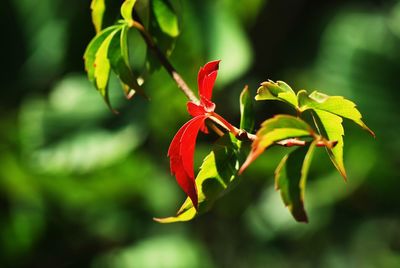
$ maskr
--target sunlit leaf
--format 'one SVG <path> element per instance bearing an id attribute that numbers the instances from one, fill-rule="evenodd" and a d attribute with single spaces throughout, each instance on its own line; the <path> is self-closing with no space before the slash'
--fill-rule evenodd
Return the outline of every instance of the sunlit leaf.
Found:
<path id="1" fill-rule="evenodd" d="M 152 1 L 155 17 L 162 31 L 172 37 L 177 37 L 179 34 L 178 18 L 173 9 L 169 1 L 167 0 L 154 0 Z"/>
<path id="2" fill-rule="evenodd" d="M 255 115 L 253 107 L 253 104 L 250 91 L 249 92 L 248 86 L 246 86 L 241 93 L 240 98 L 240 111 L 241 113 L 240 128 L 245 130 L 250 133 L 254 130 L 254 121 Z"/>
<path id="3" fill-rule="evenodd" d="M 134 6 L 136 2 L 136 0 L 125 0 L 123 4 L 121 6 L 121 15 L 123 18 L 127 23 L 131 23 L 133 20 L 132 15 L 132 11 Z"/>
<path id="4" fill-rule="evenodd" d="M 105 0 L 92 0 L 91 4 L 90 8 L 91 6 L 92 14 L 91 12 L 92 17 L 92 21 L 94 25 L 97 34 L 98 33 L 101 31 L 102 27 L 103 16 L 105 11 Z"/>
<path id="5" fill-rule="evenodd" d="M 214 87 L 215 81 L 216 80 L 219 68 L 220 60 L 217 60 L 206 63 L 203 67 L 200 68 L 198 75 L 198 88 L 199 96 L 200 98 L 204 98 L 211 101 Z"/>
<path id="6" fill-rule="evenodd" d="M 344 143 L 343 139 L 344 131 L 342 124 L 342 117 L 351 120 L 366 130 L 372 135 L 375 136 L 374 132 L 367 127 L 361 119 L 362 117 L 355 104 L 351 101 L 339 96 L 331 96 L 315 91 L 309 95 L 304 89 L 298 92 L 299 107 L 300 111 L 313 110 L 316 114 L 320 122 L 315 122 L 317 126 L 320 124 L 319 128 L 328 139 L 332 141 L 337 141 L 337 145 L 331 149 L 327 148 L 328 154 L 331 160 L 345 180 L 347 177 L 344 165 L 343 156 L 343 149 Z"/>
<path id="7" fill-rule="evenodd" d="M 296 117 L 287 115 L 279 115 L 267 120 L 262 123 L 260 130 L 256 133 L 257 139 L 253 142 L 251 151 L 246 161 L 241 168 L 239 172 L 242 172 L 266 149 L 271 146 L 276 142 L 289 138 L 302 137 L 313 136 L 314 134 L 312 128 L 304 121 Z"/>
<path id="8" fill-rule="evenodd" d="M 343 177 L 345 179 L 347 178 L 346 171 L 344 166 L 343 155 L 344 140 L 343 139 L 344 133 L 344 129 L 342 125 L 342 118 L 334 114 L 321 110 L 314 110 L 317 116 L 321 123 L 320 126 L 317 121 L 316 123 L 322 133 L 320 133 L 324 135 L 331 141 L 338 141 L 335 147 L 331 148 L 325 147 L 331 160 L 334 165 Z"/>
<path id="9" fill-rule="evenodd" d="M 171 171 L 175 174 L 177 181 L 181 187 L 185 192 L 192 200 L 195 207 L 197 208 L 198 202 L 197 190 L 195 182 L 194 165 L 194 154 L 195 150 L 196 140 L 198 133 L 203 126 L 207 116 L 201 115 L 192 119 L 183 126 L 174 138 L 171 144 L 168 154 L 171 160 Z M 179 147 L 174 145 L 175 140 L 179 139 Z M 181 137 L 178 136 L 182 129 Z M 182 172 L 185 176 L 181 176 Z"/>
<path id="10" fill-rule="evenodd" d="M 283 201 L 297 221 L 304 222 L 308 222 L 307 214 L 306 214 L 304 206 L 305 189 L 308 172 L 315 146 L 315 141 L 309 145 L 297 149 L 284 157 L 278 166 L 275 172 L 275 185 L 277 190 L 280 190 Z"/>
<path id="11" fill-rule="evenodd" d="M 374 132 L 366 126 L 366 124 L 361 120 L 362 116 L 356 107 L 355 103 L 340 96 L 331 96 L 315 91 L 308 95 L 305 90 L 301 90 L 298 94 L 300 105 L 300 110 L 303 111 L 310 109 L 317 110 L 322 110 L 351 120 L 366 130 L 372 135 L 375 136 Z"/>
<path id="12" fill-rule="evenodd" d="M 98 50 L 104 41 L 118 26 L 113 26 L 105 29 L 92 39 L 85 51 L 84 56 L 85 68 L 87 72 L 89 80 L 94 83 L 95 83 L 95 62 L 96 54 Z"/>
<path id="13" fill-rule="evenodd" d="M 210 209 L 215 201 L 236 185 L 238 168 L 243 158 L 238 146 L 238 140 L 230 134 L 226 134 L 216 142 L 211 153 L 205 158 L 195 181 L 197 186 L 199 207 L 197 212 L 189 198 L 188 197 L 179 210 L 176 216 L 164 218 L 156 218 L 155 220 L 162 223 L 169 223 L 183 221 L 188 221 Z"/>
<path id="14" fill-rule="evenodd" d="M 289 85 L 282 81 L 272 82 L 274 81 L 269 80 L 269 81 L 261 83 L 261 85 L 258 89 L 257 94 L 255 98 L 257 100 L 278 100 L 286 102 L 290 104 L 297 109 L 298 105 L 297 97 L 295 93 Z"/>
<path id="15" fill-rule="evenodd" d="M 109 107 L 110 107 L 110 104 L 108 96 L 108 92 L 107 88 L 109 79 L 110 71 L 110 62 L 108 58 L 108 54 L 109 46 L 113 38 L 120 30 L 120 28 L 117 28 L 111 32 L 105 39 L 100 46 L 96 53 L 94 64 L 94 75 L 96 87 L 97 89 L 103 97 Z"/>

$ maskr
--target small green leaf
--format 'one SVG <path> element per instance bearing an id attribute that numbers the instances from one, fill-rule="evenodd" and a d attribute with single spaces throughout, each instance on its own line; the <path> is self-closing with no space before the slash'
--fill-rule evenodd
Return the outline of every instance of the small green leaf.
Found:
<path id="1" fill-rule="evenodd" d="M 269 80 L 269 81 L 261 83 L 261 87 L 258 88 L 257 94 L 255 98 L 257 100 L 277 100 L 282 101 L 288 103 L 297 109 L 298 105 L 298 103 L 297 98 L 295 93 L 289 85 L 282 81 L 272 82 L 274 81 Z"/>
<path id="2" fill-rule="evenodd" d="M 97 89 L 103 97 L 107 105 L 111 108 L 108 95 L 108 90 L 107 90 L 109 78 L 110 70 L 110 63 L 108 57 L 108 51 L 110 43 L 113 38 L 122 28 L 117 28 L 111 32 L 105 39 L 100 46 L 96 53 L 94 64 L 94 75 L 96 87 Z"/>
<path id="3" fill-rule="evenodd" d="M 342 117 L 351 120 L 366 130 L 372 135 L 375 136 L 374 132 L 367 127 L 361 119 L 362 117 L 355 104 L 351 101 L 339 96 L 331 96 L 315 91 L 309 95 L 305 90 L 298 91 L 298 98 L 301 112 L 308 110 L 313 110 L 320 121 L 321 126 L 318 126 L 318 122 L 315 123 L 323 133 L 329 140 L 338 142 L 333 149 L 327 148 L 328 155 L 335 166 L 346 181 L 347 177 L 343 159 L 343 149 L 344 143 L 343 139 L 344 131 L 342 124 Z"/>
<path id="4" fill-rule="evenodd" d="M 257 132 L 257 136 L 262 136 L 273 130 L 281 128 L 286 128 L 304 130 L 310 132 L 312 132 L 312 128 L 304 121 L 300 118 L 289 115 L 278 115 L 271 118 L 269 119 L 264 121 L 261 126 L 261 129 Z"/>
<path id="5" fill-rule="evenodd" d="M 262 123 L 260 130 L 256 133 L 257 139 L 253 142 L 251 151 L 246 161 L 241 168 L 239 172 L 242 172 L 266 149 L 271 146 L 276 142 L 289 138 L 304 137 L 311 137 L 315 136 L 314 132 L 310 126 L 304 121 L 296 117 L 288 115 L 279 115 L 267 120 Z"/>
<path id="6" fill-rule="evenodd" d="M 328 138 L 331 141 L 337 141 L 336 147 L 330 148 L 326 147 L 327 152 L 333 164 L 343 177 L 346 181 L 347 176 L 344 164 L 343 157 L 343 152 L 344 142 L 343 138 L 344 134 L 344 129 L 342 125 L 342 118 L 334 114 L 321 110 L 315 110 L 315 112 L 322 125 L 317 128 L 322 132 L 321 134 Z M 319 123 L 315 122 L 318 127 Z"/>
<path id="7" fill-rule="evenodd" d="M 105 0 L 92 0 L 90 8 L 91 8 L 92 12 L 91 11 L 92 21 L 93 23 L 97 34 L 98 33 L 101 31 L 102 27 L 103 16 L 105 11 Z"/>
<path id="8" fill-rule="evenodd" d="M 297 149 L 284 157 L 278 166 L 275 172 L 275 185 L 277 190 L 280 190 L 283 201 L 288 208 L 295 219 L 300 222 L 309 222 L 304 207 L 305 189 L 308 171 L 310 166 L 316 143 L 315 141 L 308 145 Z"/>
<path id="9" fill-rule="evenodd" d="M 255 116 L 251 94 L 247 85 L 243 90 L 240 95 L 240 111 L 241 113 L 240 128 L 245 130 L 250 133 L 254 130 L 254 120 Z"/>
<path id="10" fill-rule="evenodd" d="M 162 31 L 172 37 L 177 37 L 179 34 L 178 18 L 173 9 L 170 2 L 167 0 L 154 0 L 152 1 L 155 17 Z"/>
<path id="11" fill-rule="evenodd" d="M 120 9 L 121 15 L 125 21 L 129 24 L 133 21 L 132 14 L 133 8 L 136 2 L 136 0 L 125 0 L 123 4 L 121 6 L 121 11 Z"/>
<path id="12" fill-rule="evenodd" d="M 371 135 L 375 136 L 374 132 L 366 126 L 366 124 L 361 120 L 362 116 L 352 101 L 346 99 L 341 96 L 331 96 L 315 91 L 308 96 L 306 90 L 302 90 L 298 92 L 298 97 L 300 104 L 300 110 L 303 111 L 310 109 L 316 110 L 320 110 L 328 112 L 351 120 L 369 132 Z"/>
<path id="13" fill-rule="evenodd" d="M 199 208 L 197 213 L 189 197 L 187 198 L 175 216 L 164 218 L 155 218 L 156 221 L 163 223 L 168 223 L 193 220 L 198 214 L 201 214 L 209 210 L 215 201 L 222 196 L 236 185 L 238 181 L 237 176 L 238 169 L 243 158 L 238 146 L 239 142 L 233 135 L 227 134 L 219 139 L 215 144 L 211 153 L 206 156 L 196 178 L 196 184 L 198 191 Z"/>
<path id="14" fill-rule="evenodd" d="M 95 70 L 95 62 L 96 54 L 99 48 L 107 37 L 116 29 L 119 27 L 117 26 L 112 26 L 105 29 L 95 36 L 91 41 L 87 47 L 84 54 L 85 70 L 86 70 L 88 74 L 88 78 L 91 82 L 95 83 L 95 78 L 94 74 Z"/>
<path id="15" fill-rule="evenodd" d="M 126 30 L 129 26 L 124 25 L 121 30 L 116 33 L 113 37 L 109 45 L 108 52 L 107 56 L 110 62 L 111 67 L 113 71 L 119 78 L 121 82 L 126 95 L 129 99 L 136 91 L 144 95 L 143 91 L 140 87 L 129 65 L 129 60 L 127 63 L 127 57 L 126 53 L 128 53 L 126 42 Z"/>

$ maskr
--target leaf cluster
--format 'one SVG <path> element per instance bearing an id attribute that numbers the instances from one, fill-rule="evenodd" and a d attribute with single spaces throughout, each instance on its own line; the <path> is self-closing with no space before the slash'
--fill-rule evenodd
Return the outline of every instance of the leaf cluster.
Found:
<path id="1" fill-rule="evenodd" d="M 163 223 L 182 221 L 188 221 L 210 209 L 216 200 L 238 184 L 238 177 L 258 156 L 273 146 L 300 146 L 284 156 L 275 170 L 275 188 L 280 191 L 283 202 L 297 221 L 307 223 L 308 219 L 304 204 L 306 183 L 308 173 L 314 153 L 317 147 L 325 147 L 328 154 L 333 164 L 344 178 L 347 178 L 343 160 L 344 132 L 342 122 L 344 118 L 350 119 L 374 136 L 373 132 L 363 123 L 361 115 L 354 103 L 340 96 L 329 96 L 316 91 L 308 94 L 306 90 L 301 90 L 296 94 L 290 86 L 284 82 L 267 81 L 261 84 L 255 97 L 256 101 L 277 100 L 287 103 L 297 111 L 298 116 L 284 115 L 278 115 L 264 121 L 256 133 L 252 143 L 250 153 L 244 148 L 239 136 L 234 137 L 230 132 L 216 142 L 211 153 L 206 157 L 195 180 L 198 191 L 199 205 L 197 209 L 188 197 L 175 216 L 156 220 Z M 240 97 L 241 119 L 240 126 L 245 131 L 251 132 L 254 127 L 254 113 L 252 100 L 247 86 L 242 92 Z M 302 115 L 306 112 L 311 112 L 314 119 L 311 125 L 303 120 Z"/>
<path id="2" fill-rule="evenodd" d="M 160 66 L 150 53 L 146 54 L 145 64 L 135 64 L 141 66 L 138 70 L 132 68 L 131 60 L 135 63 L 136 59 L 130 56 L 130 52 L 134 51 L 138 45 L 131 42 L 132 30 L 136 31 L 146 42 L 150 42 L 164 53 L 169 54 L 173 48 L 174 40 L 180 32 L 178 18 L 171 3 L 167 0 L 138 1 L 134 0 L 125 0 L 121 6 L 120 13 L 122 18 L 113 25 L 103 28 L 103 18 L 106 7 L 105 0 L 92 0 L 91 4 L 92 16 L 92 20 L 96 31 L 96 35 L 91 41 L 85 50 L 84 57 L 85 67 L 89 79 L 94 85 L 105 101 L 107 105 L 111 108 L 108 88 L 111 71 L 119 78 L 121 85 L 126 97 L 129 99 L 136 93 L 146 96 L 141 86 L 148 73 L 156 69 Z"/>

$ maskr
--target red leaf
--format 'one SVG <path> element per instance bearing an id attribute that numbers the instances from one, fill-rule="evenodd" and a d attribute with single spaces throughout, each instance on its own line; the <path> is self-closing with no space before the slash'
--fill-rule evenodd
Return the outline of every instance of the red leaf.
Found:
<path id="1" fill-rule="evenodd" d="M 192 201 L 193 205 L 197 209 L 198 203 L 197 188 L 196 188 L 194 172 L 194 156 L 196 140 L 198 133 L 200 130 L 205 133 L 209 133 L 204 121 L 209 118 L 216 122 L 228 130 L 232 132 L 236 131 L 232 125 L 223 118 L 214 112 L 215 108 L 215 104 L 211 100 L 213 87 L 216 79 L 220 60 L 206 63 L 200 70 L 198 76 L 198 81 L 200 100 L 200 104 L 192 102 L 187 102 L 187 108 L 189 113 L 193 118 L 181 127 L 173 139 L 169 148 L 168 153 L 170 160 L 171 173 L 175 176 L 178 183 L 183 190 L 189 197 Z"/>
<path id="2" fill-rule="evenodd" d="M 182 126 L 173 139 L 169 148 L 168 153 L 170 160 L 171 173 L 175 176 L 178 183 L 183 190 L 189 197 L 192 201 L 195 208 L 197 208 L 198 203 L 197 190 L 195 183 L 194 172 L 193 167 L 195 146 L 197 135 L 200 129 L 204 124 L 204 122 L 207 117 L 206 115 L 200 115 L 195 117 Z"/>
<path id="3" fill-rule="evenodd" d="M 209 100 L 211 100 L 212 96 L 212 92 L 217 75 L 220 60 L 216 60 L 218 61 L 212 61 L 203 66 L 205 67 L 200 68 L 198 75 L 198 85 L 199 93 L 200 97 L 203 97 Z"/>
<path id="4" fill-rule="evenodd" d="M 181 138 L 180 142 L 181 144 L 180 149 L 180 153 L 183 163 L 185 170 L 190 177 L 194 177 L 194 172 L 193 168 L 194 164 L 194 154 L 197 135 L 207 116 L 199 116 L 194 118 L 188 122 L 189 124 L 185 130 Z"/>
<path id="5" fill-rule="evenodd" d="M 193 117 L 204 115 L 206 115 L 207 111 L 205 109 L 203 105 L 198 105 L 192 102 L 188 102 L 187 104 L 187 108 L 190 115 Z M 202 125 L 200 128 L 200 129 L 203 133 L 208 134 L 208 129 L 204 121 Z"/>
<path id="6" fill-rule="evenodd" d="M 206 112 L 204 106 L 202 105 L 198 105 L 192 102 L 188 102 L 187 104 L 187 108 L 189 113 L 192 117 L 195 117 L 201 115 L 205 115 Z"/>
<path id="7" fill-rule="evenodd" d="M 215 103 L 208 99 L 204 97 L 201 97 L 201 105 L 204 107 L 205 111 L 210 113 L 214 111 L 216 107 Z"/>

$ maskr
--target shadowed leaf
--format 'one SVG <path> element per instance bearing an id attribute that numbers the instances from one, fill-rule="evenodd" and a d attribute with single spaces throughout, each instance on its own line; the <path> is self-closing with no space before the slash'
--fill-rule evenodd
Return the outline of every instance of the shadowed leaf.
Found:
<path id="1" fill-rule="evenodd" d="M 152 1 L 155 17 L 162 31 L 172 37 L 176 37 L 179 35 L 179 31 L 178 18 L 173 9 L 169 1 L 167 0 L 154 0 Z"/>
<path id="2" fill-rule="evenodd" d="M 146 95 L 140 87 L 129 65 L 129 61 L 127 59 L 128 55 L 126 35 L 128 27 L 126 25 L 122 27 L 121 31 L 118 31 L 113 37 L 109 45 L 108 52 L 108 58 L 110 62 L 111 67 L 113 71 L 119 78 L 122 84 L 125 94 L 128 98 L 132 96 L 135 92 L 139 92 L 142 95 Z"/>
<path id="3" fill-rule="evenodd" d="M 280 190 L 283 201 L 297 221 L 304 222 L 309 222 L 304 207 L 305 188 L 308 172 L 315 146 L 315 141 L 309 145 L 297 149 L 284 157 L 278 166 L 275 172 L 275 185 L 277 190 Z"/>

